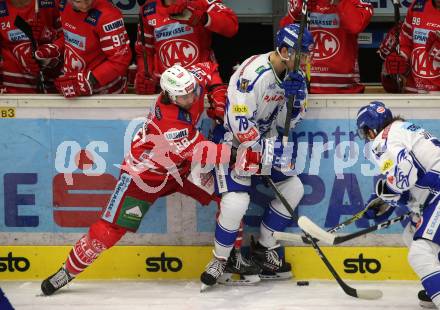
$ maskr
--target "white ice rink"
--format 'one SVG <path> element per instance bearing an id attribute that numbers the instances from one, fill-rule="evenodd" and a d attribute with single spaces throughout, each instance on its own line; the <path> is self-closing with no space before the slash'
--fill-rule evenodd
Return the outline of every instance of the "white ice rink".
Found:
<path id="1" fill-rule="evenodd" d="M 38 296 L 40 282 L 0 282 L 0 286 L 16 310 L 42 309 L 47 310 L 91 310 L 106 309 L 125 310 L 148 309 L 177 309 L 200 310 L 223 309 L 227 310 L 236 309 L 270 309 L 279 310 L 284 309 L 299 310 L 303 309 L 314 310 L 332 310 L 359 309 L 366 310 L 393 309 L 404 310 L 408 309 L 418 310 L 423 309 L 418 306 L 417 293 L 422 288 L 418 282 L 402 281 L 369 282 L 347 281 L 349 285 L 357 289 L 379 289 L 383 291 L 383 299 L 375 300 L 361 300 L 346 295 L 334 281 L 310 281 L 310 286 L 301 287 L 297 286 L 295 281 L 279 281 L 263 282 L 253 287 L 235 287 L 217 286 L 203 293 L 199 293 L 200 283 L 196 281 L 163 281 L 145 281 L 139 282 L 117 281 L 73 282 L 53 296 L 47 297 Z"/>

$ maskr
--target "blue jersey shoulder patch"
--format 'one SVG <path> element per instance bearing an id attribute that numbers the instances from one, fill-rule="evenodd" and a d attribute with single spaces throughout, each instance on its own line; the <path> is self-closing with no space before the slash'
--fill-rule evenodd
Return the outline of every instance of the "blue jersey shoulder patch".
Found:
<path id="1" fill-rule="evenodd" d="M 9 14 L 6 1 L 0 1 L 0 17 L 4 17 L 9 16 Z"/>
<path id="2" fill-rule="evenodd" d="M 427 0 L 416 0 L 412 8 L 412 11 L 421 12 L 425 11 L 424 10 L 425 5 Z"/>
<path id="3" fill-rule="evenodd" d="M 178 119 L 185 122 L 190 124 L 192 123 L 192 119 L 191 114 L 187 111 L 179 107 Z"/>
<path id="4" fill-rule="evenodd" d="M 145 17 L 152 14 L 156 13 L 156 2 L 150 2 L 145 5 L 143 9 L 143 16 Z"/>
<path id="5" fill-rule="evenodd" d="M 96 26 L 100 17 L 102 13 L 100 10 L 95 9 L 91 9 L 88 13 L 88 14 L 84 21 L 87 23 L 92 24 L 90 25 Z"/>

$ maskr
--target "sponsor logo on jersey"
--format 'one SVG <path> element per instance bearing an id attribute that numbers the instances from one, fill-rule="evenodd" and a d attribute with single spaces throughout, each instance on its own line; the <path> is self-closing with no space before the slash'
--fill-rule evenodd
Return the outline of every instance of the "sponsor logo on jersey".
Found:
<path id="1" fill-rule="evenodd" d="M 65 42 L 74 47 L 83 51 L 85 51 L 86 47 L 86 37 L 81 36 L 64 29 L 63 32 L 64 32 Z"/>
<path id="2" fill-rule="evenodd" d="M 248 106 L 245 104 L 236 104 L 232 106 L 232 113 L 235 114 L 248 114 Z"/>
<path id="3" fill-rule="evenodd" d="M 162 114 L 159 106 L 156 106 L 155 109 L 155 117 L 159 120 L 163 119 L 162 118 Z"/>
<path id="4" fill-rule="evenodd" d="M 393 167 L 394 163 L 392 160 L 388 159 L 389 160 L 385 160 L 385 161 L 380 168 L 381 173 L 384 173 L 391 169 Z"/>
<path id="5" fill-rule="evenodd" d="M 0 17 L 4 17 L 9 15 L 9 14 L 7 6 L 6 1 L 0 1 Z"/>
<path id="6" fill-rule="evenodd" d="M 90 25 L 96 26 L 97 23 L 99 19 L 102 12 L 96 9 L 92 9 L 88 12 L 88 16 L 87 16 L 84 21 L 87 23 L 92 24 Z"/>
<path id="7" fill-rule="evenodd" d="M 258 75 L 265 71 L 267 69 L 263 66 L 259 66 L 261 67 L 258 67 L 255 71 Z"/>
<path id="8" fill-rule="evenodd" d="M 171 140 L 177 140 L 188 136 L 188 132 L 189 133 L 187 128 L 183 128 L 185 129 L 174 131 L 169 131 L 165 132 L 165 139 L 170 141 Z"/>
<path id="9" fill-rule="evenodd" d="M 8 37 L 10 42 L 24 41 L 28 41 L 29 39 L 21 30 L 17 29 L 13 29 L 13 30 L 8 31 Z"/>
<path id="10" fill-rule="evenodd" d="M 314 59 L 319 60 L 324 60 L 335 56 L 338 52 L 340 48 L 340 43 L 337 37 L 331 33 L 327 31 L 321 30 L 312 31 L 315 43 L 314 55 Z"/>
<path id="11" fill-rule="evenodd" d="M 243 93 L 249 92 L 248 91 L 248 87 L 250 82 L 251 81 L 243 78 L 238 81 L 239 85 L 238 86 L 238 90 Z"/>
<path id="12" fill-rule="evenodd" d="M 118 206 L 122 198 L 132 179 L 128 174 L 124 173 L 123 173 L 120 178 L 111 197 L 103 216 L 104 219 L 109 222 L 113 222 Z"/>
<path id="13" fill-rule="evenodd" d="M 327 14 L 315 13 L 311 13 L 310 16 L 310 27 L 313 28 L 313 27 L 320 28 L 339 28 L 340 23 L 338 14 Z"/>
<path id="14" fill-rule="evenodd" d="M 416 3 L 413 5 L 412 10 L 414 11 L 423 12 L 425 4 L 428 1 L 424 0 L 416 0 Z"/>
<path id="15" fill-rule="evenodd" d="M 59 9 L 60 11 L 64 11 L 64 10 L 67 0 L 61 0 L 59 3 Z"/>
<path id="16" fill-rule="evenodd" d="M 265 95 L 263 99 L 264 103 L 265 101 L 266 103 L 275 101 L 276 102 L 284 100 L 285 98 L 284 94 L 275 94 L 273 95 Z"/>
<path id="17" fill-rule="evenodd" d="M 154 30 L 154 35 L 157 42 L 158 42 L 172 38 L 173 38 L 186 35 L 191 34 L 195 31 L 194 30 L 191 26 L 185 25 L 183 25 L 179 23 L 173 23 L 158 28 Z"/>
<path id="18" fill-rule="evenodd" d="M 173 39 L 162 44 L 159 49 L 159 56 L 161 61 L 164 66 L 168 68 L 175 64 L 179 64 L 184 67 L 189 66 L 196 62 L 199 57 L 199 50 L 197 46 L 192 42 L 188 40 L 180 39 Z"/>
<path id="19" fill-rule="evenodd" d="M 144 17 L 150 15 L 154 14 L 156 11 L 156 2 L 151 2 L 144 6 L 143 11 L 143 15 Z"/>
<path id="20" fill-rule="evenodd" d="M 422 238 L 430 240 L 433 240 L 440 226 L 440 209 L 436 208 L 433 213 L 429 218 L 429 220 L 423 233 L 423 234 Z"/>
<path id="21" fill-rule="evenodd" d="M 126 215 L 138 218 L 142 218 L 142 212 L 139 206 L 135 206 L 135 207 L 130 208 L 125 211 L 125 213 Z"/>
<path id="22" fill-rule="evenodd" d="M 55 1 L 53 0 L 39 0 L 39 7 L 42 8 L 54 8 L 55 6 Z"/>
<path id="23" fill-rule="evenodd" d="M 120 19 L 119 19 L 110 23 L 103 25 L 104 32 L 110 32 L 124 27 L 124 23 L 122 18 Z"/>
<path id="24" fill-rule="evenodd" d="M 437 62 L 430 62 L 428 58 L 428 54 L 424 47 L 418 47 L 414 49 L 411 55 L 412 71 L 414 75 L 421 78 L 430 79 L 434 79 L 440 77 L 440 64 Z"/>
<path id="25" fill-rule="evenodd" d="M 253 127 L 249 129 L 250 130 L 244 133 L 237 133 L 237 137 L 240 142 L 242 143 L 247 141 L 251 141 L 255 140 L 258 136 L 258 133 L 255 127 Z"/>
<path id="26" fill-rule="evenodd" d="M 430 31 L 426 29 L 419 28 L 415 28 L 413 32 L 413 42 L 416 43 L 425 45 Z"/>

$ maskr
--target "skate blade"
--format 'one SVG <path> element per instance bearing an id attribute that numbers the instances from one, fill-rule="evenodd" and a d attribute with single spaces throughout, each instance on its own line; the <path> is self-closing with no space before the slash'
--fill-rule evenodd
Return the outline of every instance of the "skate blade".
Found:
<path id="1" fill-rule="evenodd" d="M 281 272 L 283 273 L 265 274 L 260 274 L 259 277 L 263 280 L 267 281 L 267 280 L 271 281 L 276 280 L 287 280 L 292 279 L 292 273 L 290 272 Z"/>
<path id="2" fill-rule="evenodd" d="M 214 285 L 210 286 L 212 285 L 208 285 L 203 283 L 201 284 L 200 293 L 203 293 L 211 289 Z"/>
<path id="3" fill-rule="evenodd" d="M 419 305 L 423 308 L 428 309 L 436 309 L 436 307 L 434 303 L 433 302 L 425 301 L 419 301 Z"/>
<path id="4" fill-rule="evenodd" d="M 259 275 L 241 275 L 228 273 L 224 273 L 217 281 L 217 283 L 224 285 L 231 286 L 251 286 L 261 281 Z"/>

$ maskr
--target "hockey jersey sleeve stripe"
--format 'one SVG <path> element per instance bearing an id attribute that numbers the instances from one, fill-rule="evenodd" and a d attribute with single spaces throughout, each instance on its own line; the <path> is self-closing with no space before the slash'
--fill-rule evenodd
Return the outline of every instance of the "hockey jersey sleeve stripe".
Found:
<path id="1" fill-rule="evenodd" d="M 313 76 L 331 77 L 360 77 L 360 75 L 359 73 L 347 74 L 329 73 L 313 73 Z"/>
<path id="2" fill-rule="evenodd" d="M 4 71 L 3 74 L 5 76 L 17 77 L 31 79 L 35 79 L 35 77 L 31 75 L 16 73 L 14 72 Z"/>

